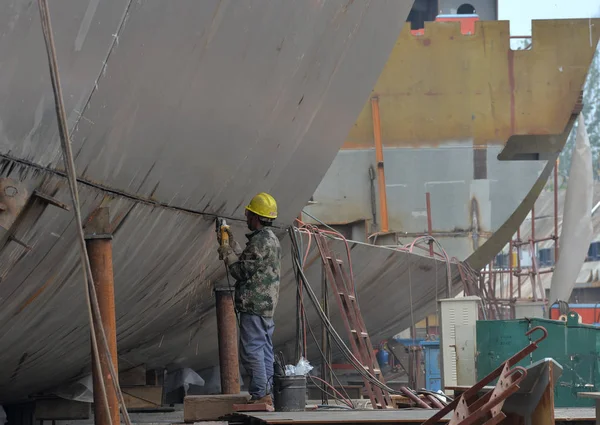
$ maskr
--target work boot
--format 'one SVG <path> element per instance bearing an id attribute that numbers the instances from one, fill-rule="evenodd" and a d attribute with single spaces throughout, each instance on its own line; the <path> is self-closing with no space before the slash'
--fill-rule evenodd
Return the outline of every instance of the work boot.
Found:
<path id="1" fill-rule="evenodd" d="M 249 400 L 248 404 L 259 404 L 264 403 L 270 406 L 273 406 L 273 402 L 272 398 L 270 394 L 268 394 L 258 399 L 253 399 Z"/>

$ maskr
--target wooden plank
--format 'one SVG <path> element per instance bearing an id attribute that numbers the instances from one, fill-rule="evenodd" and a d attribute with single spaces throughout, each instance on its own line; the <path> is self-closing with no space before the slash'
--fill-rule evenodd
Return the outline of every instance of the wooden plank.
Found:
<path id="1" fill-rule="evenodd" d="M 456 386 L 445 386 L 446 390 L 463 392 L 471 388 L 471 386 L 462 385 L 458 385 Z M 485 386 L 482 390 L 482 392 L 492 391 L 495 387 L 496 386 Z"/>
<path id="2" fill-rule="evenodd" d="M 430 418 L 438 410 L 432 409 L 428 409 L 400 410 L 390 409 L 385 410 L 323 411 L 289 412 L 279 412 L 249 413 L 242 416 L 248 416 L 255 419 L 258 419 L 270 425 L 283 425 L 292 423 L 299 424 L 340 424 L 345 422 L 356 424 L 387 423 L 420 423 Z M 446 423 L 451 419 L 451 414 L 447 414 L 439 423 Z"/>
<path id="3" fill-rule="evenodd" d="M 416 404 L 413 400 L 403 395 L 397 395 L 395 394 L 390 396 L 391 398 L 392 403 L 395 408 L 399 408 L 414 407 Z M 422 400 L 426 402 L 427 402 L 427 398 L 423 395 L 419 395 L 418 397 Z"/>
<path id="4" fill-rule="evenodd" d="M 89 419 L 91 415 L 91 404 L 87 403 L 59 398 L 51 398 L 47 399 L 39 399 L 35 401 L 35 409 L 34 414 L 36 420 L 74 420 Z"/>
<path id="5" fill-rule="evenodd" d="M 146 373 L 147 373 L 145 365 L 141 365 L 119 372 L 119 381 L 120 385 L 125 386 L 144 386 L 147 384 L 146 379 Z"/>
<path id="6" fill-rule="evenodd" d="M 600 392 L 578 392 L 577 395 L 579 397 L 585 398 L 600 399 Z"/>
<path id="7" fill-rule="evenodd" d="M 585 422 L 594 422 L 594 408 L 580 408 L 555 408 L 555 421 L 574 422 L 578 421 Z"/>
<path id="8" fill-rule="evenodd" d="M 274 412 L 274 407 L 265 403 L 257 403 L 249 404 L 245 403 L 243 404 L 234 404 L 233 407 L 234 411 L 239 412 Z"/>
<path id="9" fill-rule="evenodd" d="M 184 398 L 184 422 L 192 422 L 212 420 L 216 420 L 226 415 L 234 413 L 234 405 L 246 403 L 250 397 L 246 394 L 238 394 L 234 395 L 217 395 L 195 396 L 188 396 Z"/>
<path id="10" fill-rule="evenodd" d="M 363 393 L 364 385 L 343 385 L 345 386 L 334 385 L 334 388 L 341 393 L 345 395 L 347 393 L 350 399 L 362 399 Z M 319 399 L 322 393 L 322 389 L 314 384 L 309 384 L 311 385 L 307 385 L 309 399 Z"/>
<path id="11" fill-rule="evenodd" d="M 600 425 L 600 392 L 580 392 L 576 395 L 579 397 L 586 398 L 591 398 L 596 400 L 595 409 L 595 423 L 596 425 Z"/>
<path id="12" fill-rule="evenodd" d="M 553 424 L 555 420 L 554 415 L 554 392 L 553 387 L 549 385 L 544 392 L 542 397 L 539 403 L 532 414 L 531 419 L 533 424 Z"/>
<path id="13" fill-rule="evenodd" d="M 200 422 L 195 422 L 194 425 L 228 425 L 228 422 L 226 421 L 198 421 Z"/>
<path id="14" fill-rule="evenodd" d="M 162 394 L 163 390 L 162 386 L 122 386 L 121 388 L 127 409 L 135 409 L 156 408 L 162 406 Z"/>
<path id="15" fill-rule="evenodd" d="M 531 416 L 531 424 L 555 424 L 554 409 L 554 384 L 555 386 L 553 370 L 554 365 L 550 362 L 548 365 L 548 371 L 549 381 L 540 401 Z"/>
<path id="16" fill-rule="evenodd" d="M 389 423 L 421 423 L 433 415 L 438 410 L 390 410 L 336 411 L 314 412 L 310 411 L 304 412 L 272 412 L 240 414 L 240 417 L 246 416 L 257 419 L 269 425 L 316 424 L 333 424 L 345 422 L 356 424 Z M 594 408 L 555 408 L 555 420 L 560 421 L 577 423 L 588 422 L 594 423 Z M 448 414 L 440 423 L 447 423 L 452 415 Z"/>

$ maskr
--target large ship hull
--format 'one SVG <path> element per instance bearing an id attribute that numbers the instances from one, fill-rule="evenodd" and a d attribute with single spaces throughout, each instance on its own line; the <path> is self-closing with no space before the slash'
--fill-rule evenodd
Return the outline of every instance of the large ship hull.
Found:
<path id="1" fill-rule="evenodd" d="M 59 0 L 50 2 L 59 66 L 78 173 L 83 216 L 87 221 L 98 207 L 109 207 L 112 222 L 119 357 L 121 365 L 145 363 L 150 367 L 203 367 L 217 364 L 212 286 L 224 277 L 223 263 L 217 259 L 214 226 L 215 215 L 229 218 L 239 239 L 245 231 L 243 205 L 258 191 L 272 192 L 280 205 L 279 224 L 289 225 L 309 199 L 336 154 L 389 56 L 412 2 L 384 1 L 142 1 L 92 1 Z M 0 148 L 2 184 L 11 188 L 1 200 L 11 207 L 0 215 L 2 235 L 0 299 L 0 404 L 21 399 L 90 371 L 90 350 L 85 301 L 72 213 L 45 202 L 35 191 L 69 204 L 44 46 L 36 3 L 23 0 L 2 3 L 0 12 L 2 22 L 0 90 Z M 282 285 L 281 312 L 292 309 L 294 284 L 289 271 Z M 292 339 L 294 332 L 283 325 L 276 336 L 281 341 Z"/>

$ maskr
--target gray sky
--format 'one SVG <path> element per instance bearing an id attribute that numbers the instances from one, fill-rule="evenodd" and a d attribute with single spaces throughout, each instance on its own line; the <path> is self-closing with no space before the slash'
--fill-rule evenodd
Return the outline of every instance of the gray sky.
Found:
<path id="1" fill-rule="evenodd" d="M 510 20 L 511 35 L 531 35 L 531 20 L 538 19 L 582 18 L 596 17 L 600 17 L 600 0 L 499 0 L 499 20 Z"/>

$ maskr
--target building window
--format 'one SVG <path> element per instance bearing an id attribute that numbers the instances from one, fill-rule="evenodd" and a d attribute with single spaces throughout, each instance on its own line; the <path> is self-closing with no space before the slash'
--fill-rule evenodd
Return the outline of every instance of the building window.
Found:
<path id="1" fill-rule="evenodd" d="M 539 249 L 538 252 L 538 261 L 540 266 L 543 267 L 548 267 L 553 265 L 554 263 L 554 249 L 552 248 L 545 248 L 543 249 Z"/>
<path id="2" fill-rule="evenodd" d="M 508 254 L 498 253 L 500 254 L 497 254 L 494 260 L 494 268 L 497 269 L 508 269 L 509 267 L 509 259 Z"/>
<path id="3" fill-rule="evenodd" d="M 415 0 L 412 8 L 407 18 L 407 22 L 411 22 L 411 29 L 416 30 L 424 28 L 424 23 L 434 21 L 438 11 L 438 4 L 437 0 Z"/>
<path id="4" fill-rule="evenodd" d="M 590 261 L 600 261 L 600 242 L 594 242 L 592 243 L 591 243 L 588 250 L 588 254 L 585 261 L 589 262 Z"/>
<path id="5" fill-rule="evenodd" d="M 471 4 L 465 3 L 458 7 L 457 12 L 457 14 L 462 15 L 470 15 L 475 14 L 475 8 Z"/>

